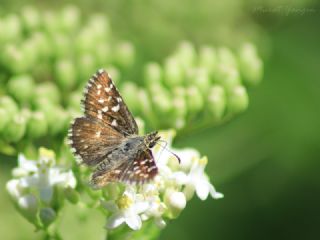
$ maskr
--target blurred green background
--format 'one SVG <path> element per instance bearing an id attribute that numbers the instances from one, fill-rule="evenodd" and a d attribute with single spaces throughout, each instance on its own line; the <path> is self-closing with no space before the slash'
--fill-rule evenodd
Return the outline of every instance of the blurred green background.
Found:
<path id="1" fill-rule="evenodd" d="M 143 1 L 132 0 L 128 1 L 83 1 L 73 2 L 87 14 L 98 11 L 106 14 L 110 19 L 114 34 L 122 38 L 130 40 L 136 45 L 142 61 L 153 60 L 161 60 L 174 49 L 179 41 L 187 39 L 196 44 L 226 45 L 234 48 L 244 40 L 250 40 L 255 42 L 264 59 L 265 65 L 265 77 L 258 87 L 249 90 L 250 106 L 247 111 L 221 126 L 203 130 L 179 139 L 176 145 L 180 147 L 189 146 L 196 148 L 210 159 L 207 170 L 218 190 L 225 194 L 225 199 L 217 201 L 209 200 L 202 202 L 197 199 L 191 201 L 178 219 L 172 221 L 162 233 L 160 239 L 318 239 L 320 220 L 320 179 L 318 171 L 320 167 L 320 79 L 319 75 L 320 63 L 320 4 L 312 1 L 236 1 L 228 0 L 218 3 L 207 0 L 197 1 Z M 16 212 L 5 191 L 5 183 L 10 177 L 10 169 L 16 165 L 15 158 L 0 161 L 0 195 L 0 229 L 1 239 L 35 239 L 40 236 L 34 233 L 32 226 Z M 101 239 L 103 232 L 100 223 L 105 221 L 93 213 L 89 221 L 78 222 L 72 206 L 63 219 L 65 232 L 69 232 L 66 239 Z M 24 4 L 17 1 L 2 1 L 1 13 L 18 10 Z M 53 8 L 59 9 L 65 2 L 30 1 L 29 3 L 44 9 Z"/>

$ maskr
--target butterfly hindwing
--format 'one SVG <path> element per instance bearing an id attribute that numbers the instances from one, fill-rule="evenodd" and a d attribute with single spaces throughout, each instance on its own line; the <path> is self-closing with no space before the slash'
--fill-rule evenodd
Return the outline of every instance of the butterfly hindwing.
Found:
<path id="1" fill-rule="evenodd" d="M 83 103 L 84 107 L 85 115 L 97 119 L 101 121 L 105 124 L 110 126 L 120 132 L 126 136 L 138 133 L 138 128 L 136 123 L 132 115 L 125 104 L 116 87 L 108 74 L 104 70 L 100 70 L 91 77 L 86 87 L 84 97 Z"/>
<path id="2" fill-rule="evenodd" d="M 102 169 L 98 170 L 93 174 L 92 178 L 92 182 L 95 186 L 100 187 L 104 186 L 107 182 L 116 182 L 143 183 L 150 180 L 154 178 L 154 177 L 158 172 L 158 170 L 153 156 L 151 150 L 147 149 L 141 150 L 137 152 L 134 156 L 130 156 L 131 161 L 128 165 L 128 162 L 123 162 L 113 168 L 108 170 Z"/>

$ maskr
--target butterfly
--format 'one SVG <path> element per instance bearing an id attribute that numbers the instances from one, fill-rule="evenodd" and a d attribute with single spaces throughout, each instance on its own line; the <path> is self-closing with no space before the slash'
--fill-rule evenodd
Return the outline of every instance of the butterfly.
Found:
<path id="1" fill-rule="evenodd" d="M 142 183 L 152 180 L 157 174 L 158 170 L 151 150 L 160 139 L 157 131 L 152 132 L 144 136 L 139 136 L 137 123 L 122 98 L 108 73 L 102 69 L 96 72 L 90 79 L 85 88 L 82 104 L 84 111 L 84 116 L 75 118 L 69 129 L 68 136 L 68 142 L 74 155 L 81 163 L 94 168 L 91 181 L 95 187 L 102 187 L 111 182 L 119 182 Z"/>

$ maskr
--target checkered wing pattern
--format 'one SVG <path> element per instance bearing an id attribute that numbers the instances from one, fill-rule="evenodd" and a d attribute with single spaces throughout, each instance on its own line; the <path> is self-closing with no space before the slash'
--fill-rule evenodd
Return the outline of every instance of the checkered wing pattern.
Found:
<path id="1" fill-rule="evenodd" d="M 116 166 L 108 171 L 102 169 L 95 172 L 92 177 L 92 182 L 95 186 L 100 187 L 104 186 L 109 182 L 116 182 L 139 183 L 143 183 L 148 181 L 154 178 L 158 172 L 158 168 L 157 167 L 153 156 L 151 150 L 146 149 L 140 151 L 134 156 L 129 157 L 133 159 L 128 165 L 128 162 L 123 162 Z"/>
<path id="2" fill-rule="evenodd" d="M 136 123 L 132 115 L 125 104 L 116 87 L 108 74 L 103 70 L 98 70 L 91 78 L 85 89 L 84 99 L 82 102 L 86 116 L 94 118 L 102 121 L 106 125 L 108 125 L 124 135 L 124 136 L 128 136 L 134 134 L 138 134 L 138 128 Z"/>
<path id="3" fill-rule="evenodd" d="M 78 160 L 90 166 L 94 166 L 104 159 L 105 155 L 119 145 L 124 138 L 122 134 L 118 132 L 114 129 L 91 117 L 81 117 L 74 120 L 69 131 L 69 142 L 72 151 Z"/>

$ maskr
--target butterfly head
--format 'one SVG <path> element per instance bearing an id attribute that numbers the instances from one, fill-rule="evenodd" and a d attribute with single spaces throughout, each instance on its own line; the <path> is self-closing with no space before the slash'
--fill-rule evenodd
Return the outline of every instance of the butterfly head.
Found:
<path id="1" fill-rule="evenodd" d="M 144 142 L 147 147 L 150 148 L 154 147 L 155 145 L 161 137 L 157 135 L 159 134 L 157 133 L 159 132 L 156 131 L 152 132 L 146 135 L 144 139 Z"/>

